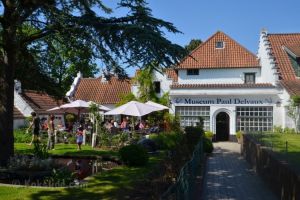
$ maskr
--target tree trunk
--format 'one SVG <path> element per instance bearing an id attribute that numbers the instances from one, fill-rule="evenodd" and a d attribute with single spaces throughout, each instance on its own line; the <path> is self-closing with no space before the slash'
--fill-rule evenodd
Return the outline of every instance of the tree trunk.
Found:
<path id="1" fill-rule="evenodd" d="M 4 11 L 4 22 L 2 23 L 3 29 L 2 35 L 3 43 L 3 49 L 1 61 L 0 72 L 0 166 L 5 166 L 9 158 L 13 156 L 14 150 L 13 124 L 13 117 L 14 95 L 14 73 L 16 66 L 18 44 L 16 36 L 17 18 L 16 20 L 15 6 L 6 7 Z"/>

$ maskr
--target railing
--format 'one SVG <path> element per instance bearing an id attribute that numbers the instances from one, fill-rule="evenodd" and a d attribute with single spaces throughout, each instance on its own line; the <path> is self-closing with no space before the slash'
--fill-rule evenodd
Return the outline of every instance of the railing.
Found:
<path id="1" fill-rule="evenodd" d="M 203 156 L 203 141 L 201 138 L 201 140 L 196 146 L 192 156 L 191 160 L 186 163 L 181 170 L 177 180 L 174 185 L 170 186 L 166 192 L 162 195 L 160 199 L 163 200 L 168 200 L 172 199 L 181 200 L 188 200 L 193 199 L 193 195 L 195 194 L 196 184 L 196 179 L 197 177 L 200 173 L 201 167 L 201 163 Z"/>

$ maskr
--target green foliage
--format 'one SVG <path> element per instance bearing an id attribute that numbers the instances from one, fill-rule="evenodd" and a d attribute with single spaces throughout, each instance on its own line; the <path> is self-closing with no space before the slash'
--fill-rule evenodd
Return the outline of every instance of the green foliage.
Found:
<path id="1" fill-rule="evenodd" d="M 164 125 L 168 126 L 166 128 L 167 130 L 166 131 L 182 132 L 180 125 L 180 119 L 178 115 L 174 115 L 167 112 L 165 113 L 164 114 L 164 121 L 166 124 Z"/>
<path id="2" fill-rule="evenodd" d="M 74 122 L 75 120 L 75 116 L 72 114 L 67 114 L 66 117 L 66 121 L 69 122 Z"/>
<path id="3" fill-rule="evenodd" d="M 204 134 L 206 138 L 211 139 L 212 139 L 214 135 L 212 131 L 205 131 L 205 134 Z"/>
<path id="4" fill-rule="evenodd" d="M 289 128 L 287 127 L 283 128 L 280 126 L 274 126 L 273 132 L 274 131 L 275 133 L 282 134 L 297 134 L 297 131 L 293 128 Z"/>
<path id="5" fill-rule="evenodd" d="M 213 149 L 213 146 L 212 141 L 207 138 L 203 137 L 203 148 L 205 153 L 212 153 Z"/>
<path id="6" fill-rule="evenodd" d="M 203 127 L 197 126 L 199 127 L 188 126 L 186 128 L 185 126 L 186 141 L 189 148 L 190 152 L 194 152 L 193 151 L 195 147 L 201 139 L 202 135 L 203 137 L 204 132 L 202 128 Z"/>
<path id="7" fill-rule="evenodd" d="M 159 149 L 167 150 L 171 150 L 176 148 L 183 140 L 184 136 L 182 133 L 178 132 L 163 132 L 159 134 L 152 134 L 148 137 L 153 140 L 154 140 L 157 145 L 158 145 Z"/>
<path id="8" fill-rule="evenodd" d="M 293 97 L 292 95 L 292 100 L 293 104 L 294 104 L 299 106 L 300 104 L 300 95 L 294 95 Z"/>
<path id="9" fill-rule="evenodd" d="M 121 148 L 119 151 L 120 158 L 126 165 L 133 166 L 144 166 L 148 163 L 149 157 L 146 149 L 139 145 L 132 144 Z"/>
<path id="10" fill-rule="evenodd" d="M 157 98 L 154 88 L 153 79 L 153 73 L 154 69 L 149 66 L 145 66 L 147 67 L 142 70 L 138 71 L 137 76 L 136 74 L 135 81 L 137 82 L 138 86 L 138 97 L 141 102 L 145 102 L 151 100 L 156 102 L 158 100 L 158 96 Z"/>
<path id="11" fill-rule="evenodd" d="M 56 165 L 53 160 L 49 158 L 47 159 L 42 159 L 35 157 L 28 156 L 22 155 L 17 155 L 15 156 L 10 158 L 8 164 L 8 169 L 15 170 L 34 171 L 39 171 L 50 170 L 57 166 Z"/>
<path id="12" fill-rule="evenodd" d="M 131 92 L 127 94 L 121 94 L 120 99 L 120 100 L 116 105 L 116 106 L 120 106 L 125 104 L 131 101 L 137 101 L 137 99 L 133 93 Z"/>
<path id="13" fill-rule="evenodd" d="M 239 139 L 242 137 L 243 131 L 237 131 L 236 134 L 236 138 Z"/>
<path id="14" fill-rule="evenodd" d="M 190 53 L 199 46 L 202 42 L 200 39 L 192 39 L 189 43 L 189 44 L 184 47 L 188 53 Z"/>
<path id="15" fill-rule="evenodd" d="M 44 182 L 48 185 L 62 184 L 63 183 L 67 186 L 74 182 L 75 178 L 75 174 L 70 171 L 69 170 L 65 168 L 60 168 L 62 169 L 53 169 L 50 177 L 45 178 Z"/>
<path id="16" fill-rule="evenodd" d="M 282 126 L 274 126 L 273 130 L 275 133 L 279 133 L 282 134 L 283 133 L 283 129 Z"/>
<path id="17" fill-rule="evenodd" d="M 27 143 L 31 141 L 32 137 L 33 136 L 29 133 L 26 133 L 26 129 L 17 129 L 15 130 L 14 131 L 14 142 L 19 143 Z"/>
<path id="18" fill-rule="evenodd" d="M 107 131 L 107 129 L 103 128 L 99 128 L 99 136 L 100 146 L 102 146 L 111 147 L 112 145 L 112 134 Z"/>
<path id="19" fill-rule="evenodd" d="M 40 159 L 45 159 L 49 158 L 49 154 L 48 151 L 47 146 L 46 144 L 42 144 L 38 141 L 36 141 L 32 144 L 34 144 L 34 148 L 33 150 L 34 156 Z"/>

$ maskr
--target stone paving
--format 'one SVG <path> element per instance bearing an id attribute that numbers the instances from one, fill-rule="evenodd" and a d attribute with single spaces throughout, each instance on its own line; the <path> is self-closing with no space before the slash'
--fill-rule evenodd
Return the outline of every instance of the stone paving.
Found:
<path id="1" fill-rule="evenodd" d="M 204 178 L 203 195 L 202 199 L 207 200 L 275 200 L 277 199 L 274 195 L 265 184 L 254 172 L 250 167 L 246 161 L 241 157 L 240 152 L 240 145 L 236 143 L 228 142 L 219 142 L 214 144 L 214 151 L 212 156 L 208 157 L 207 161 L 206 170 Z"/>

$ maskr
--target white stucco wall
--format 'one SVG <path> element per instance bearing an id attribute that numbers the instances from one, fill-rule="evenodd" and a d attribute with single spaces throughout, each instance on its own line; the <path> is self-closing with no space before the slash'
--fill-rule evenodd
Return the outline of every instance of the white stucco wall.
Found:
<path id="1" fill-rule="evenodd" d="M 229 69 L 199 69 L 199 75 L 187 75 L 187 70 L 178 70 L 178 83 L 181 84 L 213 84 L 230 83 L 243 84 L 244 82 L 244 73 L 255 73 L 256 75 L 256 83 L 260 83 L 265 82 L 263 83 L 267 82 L 261 79 L 260 68 L 236 68 L 232 69 L 228 68 Z"/>
<path id="2" fill-rule="evenodd" d="M 172 80 L 167 78 L 167 75 L 165 73 L 161 73 L 156 71 L 155 72 L 153 76 L 153 81 L 159 81 L 160 83 L 160 87 L 161 89 L 159 94 L 156 94 L 160 97 L 165 93 L 169 92 L 170 90 L 170 85 L 172 84 Z"/>
<path id="3" fill-rule="evenodd" d="M 26 125 L 25 123 L 25 119 L 14 119 L 13 122 L 13 129 L 17 129 Z"/>
<path id="4" fill-rule="evenodd" d="M 267 34 L 266 32 L 261 32 L 259 42 L 258 55 L 257 55 L 260 61 L 261 67 L 262 65 L 261 72 L 261 78 L 266 82 L 273 83 L 271 84 L 276 84 L 278 81 L 278 76 L 274 58 L 272 54 L 272 51 L 270 43 L 268 39 Z"/>

